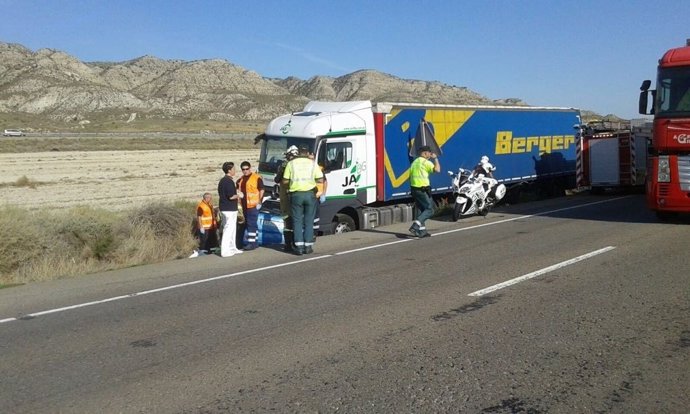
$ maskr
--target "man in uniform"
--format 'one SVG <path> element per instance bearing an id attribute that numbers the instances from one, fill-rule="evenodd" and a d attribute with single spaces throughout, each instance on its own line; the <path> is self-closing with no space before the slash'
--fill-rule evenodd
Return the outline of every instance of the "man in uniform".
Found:
<path id="1" fill-rule="evenodd" d="M 282 184 L 283 176 L 287 163 L 293 159 L 298 155 L 298 148 L 293 145 L 286 150 L 285 154 L 286 160 L 279 165 L 275 178 L 275 182 L 279 184 L 279 195 L 281 215 L 284 223 L 283 231 L 284 241 L 285 239 L 284 251 L 288 252 L 292 252 L 294 247 L 294 235 L 289 194 L 287 185 Z"/>
<path id="2" fill-rule="evenodd" d="M 418 237 L 431 237 L 427 231 L 425 225 L 426 220 L 433 215 L 433 201 L 431 195 L 431 190 L 429 176 L 432 172 L 438 173 L 442 170 L 436 153 L 432 153 L 430 146 L 421 146 L 418 151 L 419 157 L 412 162 L 410 169 L 410 178 L 411 194 L 415 202 L 418 213 L 417 219 L 413 223 L 409 230 L 412 234 Z M 429 160 L 433 158 L 433 162 Z"/>
<path id="3" fill-rule="evenodd" d="M 290 197 L 291 211 L 294 229 L 295 251 L 297 255 L 313 253 L 314 237 L 313 223 L 315 214 L 317 183 L 323 182 L 323 173 L 316 163 L 309 158 L 309 148 L 301 145 L 298 150 L 298 157 L 288 162 L 284 172 L 281 184 L 287 186 Z"/>

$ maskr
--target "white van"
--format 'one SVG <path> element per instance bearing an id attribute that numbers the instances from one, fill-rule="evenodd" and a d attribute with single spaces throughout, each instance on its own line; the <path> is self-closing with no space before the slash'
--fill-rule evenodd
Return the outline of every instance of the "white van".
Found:
<path id="1" fill-rule="evenodd" d="M 4 136 L 25 136 L 25 134 L 23 131 L 16 129 L 5 129 L 3 135 Z"/>

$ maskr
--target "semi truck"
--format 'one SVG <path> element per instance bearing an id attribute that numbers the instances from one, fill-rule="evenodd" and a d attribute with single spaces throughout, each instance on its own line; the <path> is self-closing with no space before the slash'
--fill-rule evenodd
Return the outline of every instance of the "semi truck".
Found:
<path id="1" fill-rule="evenodd" d="M 642 122 L 635 125 L 625 125 L 611 126 L 604 124 L 586 125 L 581 132 L 580 146 L 577 157 L 577 179 L 578 187 L 587 187 L 592 194 L 603 194 L 606 190 L 627 191 L 643 191 L 646 178 L 646 164 L 647 152 L 651 135 L 651 124 Z"/>
<path id="2" fill-rule="evenodd" d="M 656 90 L 650 90 L 652 80 L 644 80 L 640 89 L 639 108 L 640 114 L 654 114 L 646 190 L 646 201 L 648 208 L 654 211 L 661 220 L 667 220 L 679 213 L 690 213 L 690 39 L 687 39 L 686 46 L 668 50 L 659 61 L 657 71 Z M 650 94 L 652 98 L 652 105 L 649 109 Z"/>
<path id="3" fill-rule="evenodd" d="M 274 179 L 277 169 L 284 160 L 284 152 L 292 145 L 307 145 L 327 178 L 326 202 L 320 205 L 320 234 L 339 233 L 412 219 L 412 202 L 408 180 L 410 164 L 417 156 L 415 149 L 425 144 L 437 148 L 442 169 L 456 171 L 460 168 L 473 168 L 484 154 L 497 169 L 495 175 L 499 182 L 512 186 L 528 182 L 536 182 L 550 189 L 575 186 L 576 132 L 580 125 L 580 110 L 569 108 L 511 106 L 481 106 L 372 102 L 368 101 L 333 102 L 312 101 L 301 111 L 284 115 L 272 120 L 257 140 L 262 142 L 258 170 L 267 186 L 278 186 Z M 431 174 L 432 197 L 438 204 L 449 197 L 451 182 L 447 174 Z"/>

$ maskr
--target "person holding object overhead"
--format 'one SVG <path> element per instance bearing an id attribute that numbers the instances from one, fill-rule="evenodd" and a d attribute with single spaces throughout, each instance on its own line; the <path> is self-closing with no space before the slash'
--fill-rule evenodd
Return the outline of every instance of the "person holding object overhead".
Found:
<path id="1" fill-rule="evenodd" d="M 421 238 L 430 236 L 426 229 L 425 221 L 433 215 L 433 201 L 431 195 L 431 189 L 430 185 L 429 174 L 434 173 L 439 173 L 441 169 L 440 163 L 436 154 L 432 152 L 430 146 L 421 146 L 418 151 L 419 157 L 413 161 L 410 167 L 410 180 L 411 194 L 416 206 L 418 212 L 418 216 L 409 229 L 412 234 Z"/>

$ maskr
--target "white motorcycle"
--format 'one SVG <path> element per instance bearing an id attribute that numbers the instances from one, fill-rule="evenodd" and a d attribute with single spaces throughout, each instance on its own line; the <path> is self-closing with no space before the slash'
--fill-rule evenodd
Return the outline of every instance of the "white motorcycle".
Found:
<path id="1" fill-rule="evenodd" d="M 505 196 L 506 188 L 504 184 L 500 184 L 493 178 L 487 177 L 483 174 L 476 174 L 471 171 L 460 168 L 457 174 L 451 171 L 447 171 L 451 177 L 453 194 L 455 201 L 452 216 L 453 221 L 457 221 L 462 216 L 468 216 L 476 214 L 486 216 L 491 208 L 495 205 Z"/>

